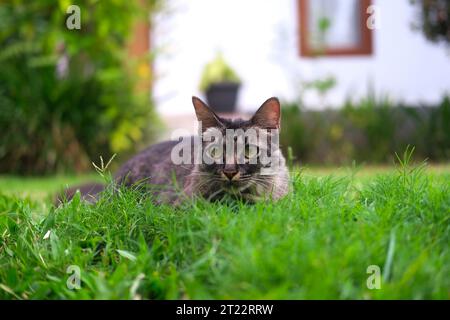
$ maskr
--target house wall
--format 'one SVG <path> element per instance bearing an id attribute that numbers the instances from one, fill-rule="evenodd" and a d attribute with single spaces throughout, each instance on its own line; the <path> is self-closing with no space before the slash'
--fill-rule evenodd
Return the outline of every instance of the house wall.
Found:
<path id="1" fill-rule="evenodd" d="M 418 32 L 412 30 L 411 25 L 417 16 L 415 8 L 406 0 L 373 0 L 379 11 L 379 29 L 374 31 L 374 53 L 370 56 L 361 56 L 309 58 L 300 57 L 298 47 L 297 0 L 226 0 L 172 0 L 166 14 L 162 13 L 157 19 L 152 37 L 154 47 L 159 53 L 154 64 L 155 75 L 154 94 L 159 112 L 166 114 L 192 113 L 190 101 L 192 95 L 203 95 L 197 90 L 203 66 L 220 50 L 242 78 L 243 84 L 238 101 L 240 112 L 252 111 L 269 96 L 277 96 L 286 100 L 293 100 L 302 96 L 307 106 L 314 110 L 325 105 L 338 106 L 348 97 L 357 98 L 366 94 L 369 87 L 373 88 L 377 94 L 386 94 L 395 100 L 410 103 L 432 103 L 438 101 L 446 91 L 450 93 L 450 52 L 445 47 L 430 43 Z M 302 92 L 301 82 L 317 79 L 330 75 L 335 76 L 338 85 L 327 94 L 324 104 L 314 92 Z"/>

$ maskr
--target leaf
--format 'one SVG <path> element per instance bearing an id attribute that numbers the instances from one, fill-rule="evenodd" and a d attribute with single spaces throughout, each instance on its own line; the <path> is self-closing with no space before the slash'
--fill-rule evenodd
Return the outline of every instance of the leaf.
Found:
<path id="1" fill-rule="evenodd" d="M 118 250 L 120 249 L 116 250 L 119 254 L 120 255 L 125 258 L 130 259 L 128 260 L 135 261 L 137 259 L 135 255 L 128 251 L 122 250 Z"/>
<path id="2" fill-rule="evenodd" d="M 391 231 L 388 249 L 386 260 L 383 270 L 384 270 L 383 279 L 384 283 L 390 280 L 392 271 L 392 266 L 395 249 L 395 245 L 396 241 L 395 232 Z"/>
<path id="3" fill-rule="evenodd" d="M 17 299 L 22 300 L 12 289 L 5 285 L 0 283 L 0 289 L 1 289 L 8 293 L 12 295 Z"/>
<path id="4" fill-rule="evenodd" d="M 49 238 L 51 233 L 51 230 L 48 230 L 45 235 L 44 234 L 43 240 L 45 240 Z"/>
<path id="5" fill-rule="evenodd" d="M 9 248 L 7 246 L 5 250 L 7 254 L 11 257 L 15 256 L 14 255 L 14 252 Z"/>

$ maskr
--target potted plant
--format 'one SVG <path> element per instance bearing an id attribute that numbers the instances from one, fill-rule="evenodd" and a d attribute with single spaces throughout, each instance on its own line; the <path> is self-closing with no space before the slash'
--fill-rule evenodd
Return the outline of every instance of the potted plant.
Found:
<path id="1" fill-rule="evenodd" d="M 206 94 L 206 98 L 209 106 L 218 112 L 229 113 L 235 111 L 237 96 L 240 85 L 240 79 L 233 69 L 228 65 L 221 54 L 218 54 L 216 58 L 205 66 L 202 75 L 200 85 L 200 90 Z"/>

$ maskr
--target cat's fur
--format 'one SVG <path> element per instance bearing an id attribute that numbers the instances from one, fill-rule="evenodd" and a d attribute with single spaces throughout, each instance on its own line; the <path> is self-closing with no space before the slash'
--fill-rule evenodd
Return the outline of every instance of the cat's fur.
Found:
<path id="1" fill-rule="evenodd" d="M 171 157 L 172 149 L 180 141 L 166 141 L 151 146 L 126 162 L 119 170 L 115 176 L 117 182 L 126 186 L 134 186 L 139 185 L 144 191 L 152 194 L 158 202 L 178 204 L 185 198 L 202 197 L 212 201 L 227 197 L 238 198 L 251 202 L 263 199 L 279 199 L 289 192 L 289 176 L 281 150 L 277 149 L 269 151 L 279 160 L 280 165 L 276 171 L 269 175 L 261 175 L 262 164 L 237 163 L 217 164 L 193 164 L 194 156 L 192 151 L 190 164 L 174 164 Z M 221 118 L 217 115 L 200 99 L 193 97 L 193 103 L 198 120 L 202 122 L 202 130 L 201 135 L 214 128 L 223 132 L 227 129 L 280 129 L 280 105 L 278 99 L 270 98 L 264 103 L 250 120 L 230 120 Z M 99 188 L 96 184 L 95 188 L 91 187 L 94 192 L 82 193 L 89 187 L 80 190 L 84 199 L 91 201 L 98 196 Z M 191 137 L 182 141 L 192 145 L 198 141 Z"/>

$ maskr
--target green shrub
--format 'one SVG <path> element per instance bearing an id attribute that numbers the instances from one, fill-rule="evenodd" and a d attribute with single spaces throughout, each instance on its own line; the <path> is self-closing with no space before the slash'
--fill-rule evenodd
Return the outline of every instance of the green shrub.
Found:
<path id="1" fill-rule="evenodd" d="M 430 144 L 428 143 L 426 144 L 427 150 L 430 158 L 434 160 L 444 159 L 448 161 L 450 158 L 450 97 L 446 96 L 437 108 L 433 109 L 430 116 L 430 120 L 428 125 L 427 132 L 423 137 L 428 141 L 434 142 Z"/>
<path id="2" fill-rule="evenodd" d="M 355 160 L 361 161 L 380 162 L 385 162 L 392 159 L 392 155 L 397 149 L 396 142 L 394 138 L 396 125 L 396 114 L 399 110 L 394 108 L 387 98 L 377 99 L 374 95 L 370 94 L 356 104 L 348 101 L 342 110 L 342 114 L 345 120 L 349 122 L 351 128 L 360 131 L 359 134 L 362 138 L 362 143 L 358 143 L 358 150 L 354 152 Z M 399 150 L 404 150 L 403 145 Z"/>
<path id="3" fill-rule="evenodd" d="M 228 65 L 224 58 L 222 54 L 218 54 L 215 59 L 208 63 L 204 68 L 201 79 L 199 87 L 202 92 L 206 92 L 210 85 L 216 83 L 223 82 L 227 82 L 240 83 L 240 79 L 232 67 Z"/>
<path id="4" fill-rule="evenodd" d="M 81 11 L 81 30 L 68 30 L 65 23 L 68 16 L 66 10 L 70 3 L 66 1 L 33 1 L 18 0 L 0 4 L 0 96 L 0 126 L 2 130 L 0 137 L 0 172 L 37 173 L 72 170 L 81 171 L 89 167 L 91 159 L 97 159 L 99 155 L 107 157 L 116 152 L 125 154 L 140 146 L 139 142 L 152 136 L 156 121 L 148 92 L 137 92 L 136 84 L 140 79 L 135 71 L 138 62 L 128 58 L 126 45 L 135 22 L 157 8 L 157 0 L 145 1 L 145 11 L 136 2 L 122 0 L 114 1 L 77 1 Z"/>
<path id="5" fill-rule="evenodd" d="M 305 132 L 305 128 L 301 116 L 301 110 L 298 105 L 294 104 L 285 104 L 283 108 L 281 123 L 280 138 L 281 147 L 287 155 L 288 147 L 292 148 L 296 155 L 304 155 L 308 149 L 309 145 L 307 144 L 309 137 L 306 137 Z"/>
<path id="6" fill-rule="evenodd" d="M 402 151 L 409 145 L 415 147 L 415 157 L 422 160 L 428 159 L 434 162 L 443 161 L 448 161 L 450 154 L 450 98 L 446 96 L 438 106 L 416 106 L 394 105 L 386 98 L 378 99 L 372 94 L 356 103 L 349 101 L 339 110 L 307 111 L 295 104 L 284 104 L 280 143 L 285 152 L 291 146 L 293 157 L 300 162 L 323 164 L 350 164 L 353 160 L 369 163 L 393 163 L 393 153 Z"/>

